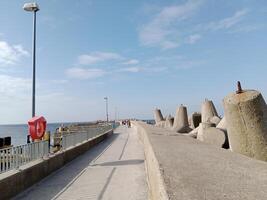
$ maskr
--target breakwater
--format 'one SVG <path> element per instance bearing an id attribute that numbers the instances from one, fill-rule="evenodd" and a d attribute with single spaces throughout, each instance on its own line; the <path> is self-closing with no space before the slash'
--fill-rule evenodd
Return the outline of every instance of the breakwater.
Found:
<path id="1" fill-rule="evenodd" d="M 267 108 L 266 103 L 261 93 L 255 90 L 243 90 L 239 81 L 237 87 L 237 91 L 226 95 L 222 102 L 223 102 L 225 116 L 219 116 L 213 103 L 212 100 L 205 99 L 201 105 L 201 112 L 195 112 L 190 116 L 188 118 L 187 107 L 181 104 L 177 109 L 174 117 L 169 115 L 164 118 L 159 108 L 154 110 L 154 115 L 156 123 L 156 126 L 168 129 L 180 134 L 192 137 L 203 142 L 227 149 L 259 160 L 267 161 Z"/>

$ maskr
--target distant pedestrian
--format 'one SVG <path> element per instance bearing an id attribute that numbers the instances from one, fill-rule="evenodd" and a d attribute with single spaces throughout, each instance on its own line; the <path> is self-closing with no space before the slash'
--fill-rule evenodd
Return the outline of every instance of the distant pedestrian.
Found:
<path id="1" fill-rule="evenodd" d="M 128 128 L 131 128 L 131 123 L 129 119 L 127 122 Z"/>

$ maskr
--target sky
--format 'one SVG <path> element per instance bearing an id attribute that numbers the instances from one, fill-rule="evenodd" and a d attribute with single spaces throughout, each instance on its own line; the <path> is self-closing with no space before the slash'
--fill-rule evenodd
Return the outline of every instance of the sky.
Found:
<path id="1" fill-rule="evenodd" d="M 105 95 L 109 100 L 109 115 L 111 119 L 118 118 L 131 118 L 152 119 L 154 108 L 161 108 L 163 115 L 174 114 L 177 107 L 181 104 L 186 105 L 189 113 L 200 110 L 201 104 L 205 98 L 213 100 L 219 112 L 223 116 L 223 108 L 222 101 L 225 96 L 236 90 L 236 82 L 240 81 L 244 89 L 258 89 L 266 98 L 267 94 L 267 0 L 261 0 L 112 0 L 38 0 L 40 10 L 37 14 L 37 60 L 36 115 L 45 117 L 48 122 L 66 122 L 89 121 L 100 119 L 105 119 Z M 26 0 L 0 0 L 0 9 L 0 124 L 26 123 L 31 117 L 32 63 L 32 13 L 23 11 L 22 7 Z"/>

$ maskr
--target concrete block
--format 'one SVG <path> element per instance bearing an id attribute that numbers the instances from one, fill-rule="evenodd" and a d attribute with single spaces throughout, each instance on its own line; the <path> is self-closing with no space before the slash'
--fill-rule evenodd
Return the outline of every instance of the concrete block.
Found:
<path id="1" fill-rule="evenodd" d="M 194 129 L 198 127 L 201 122 L 201 113 L 195 112 L 191 115 L 191 116 L 189 120 L 190 128 Z"/>
<path id="2" fill-rule="evenodd" d="M 185 134 L 185 135 L 196 139 L 198 134 L 199 129 L 199 125 L 198 127 L 194 129 L 190 132 L 187 134 Z"/>
<path id="3" fill-rule="evenodd" d="M 201 141 L 204 141 L 204 130 L 211 127 L 215 127 L 215 124 L 213 124 L 209 122 L 203 122 L 199 124 L 198 134 L 197 135 L 197 139 Z"/>
<path id="4" fill-rule="evenodd" d="M 163 118 L 163 114 L 162 116 L 161 110 L 156 108 L 154 111 L 154 117 L 156 124 L 156 125 L 160 122 L 164 120 Z"/>
<path id="5" fill-rule="evenodd" d="M 266 104 L 260 92 L 253 90 L 242 90 L 240 87 L 237 93 L 232 93 L 225 97 L 223 101 L 227 126 L 227 130 L 230 144 L 232 151 L 243 154 L 250 157 L 261 160 L 267 161 L 267 119 Z"/>
<path id="6" fill-rule="evenodd" d="M 187 108 L 184 106 L 182 105 L 177 109 L 176 114 L 174 120 L 173 126 L 173 130 L 180 133 L 188 133 L 192 130 L 189 126 L 187 111 Z"/>
<path id="7" fill-rule="evenodd" d="M 204 99 L 206 100 L 202 103 L 201 110 L 202 122 L 209 122 L 209 119 L 215 116 L 219 117 L 218 116 L 218 115 L 215 107 L 212 101 L 210 100 Z"/>
<path id="8" fill-rule="evenodd" d="M 221 118 L 217 116 L 214 116 L 208 119 L 210 120 L 207 120 L 211 123 L 215 124 L 217 126 L 221 120 Z"/>
<path id="9" fill-rule="evenodd" d="M 165 121 L 162 121 L 158 122 L 155 126 L 163 128 L 165 127 Z"/>
<path id="10" fill-rule="evenodd" d="M 224 116 L 216 127 L 217 128 L 222 130 L 226 132 L 227 132 L 227 125 L 225 117 Z"/>
<path id="11" fill-rule="evenodd" d="M 169 114 L 166 118 L 165 123 L 165 128 L 172 128 L 174 120 L 174 118 L 170 115 Z"/>
<path id="12" fill-rule="evenodd" d="M 228 149 L 229 147 L 228 139 L 226 133 L 223 131 L 214 127 L 210 127 L 205 129 L 204 128 L 203 135 L 203 141 L 206 143 L 210 144 L 223 148 Z"/>

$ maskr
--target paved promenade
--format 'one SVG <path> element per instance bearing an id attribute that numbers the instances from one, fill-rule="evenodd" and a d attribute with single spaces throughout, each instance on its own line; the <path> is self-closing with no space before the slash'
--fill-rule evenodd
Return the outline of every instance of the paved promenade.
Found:
<path id="1" fill-rule="evenodd" d="M 115 200 L 125 199 L 130 200 L 140 200 L 147 199 L 148 191 L 145 172 L 143 147 L 139 140 L 137 133 L 133 128 L 119 127 L 114 131 L 114 135 L 71 162 L 64 167 L 19 195 L 14 199 L 37 199 L 41 200 L 52 199 L 62 199 L 66 200 L 83 199 L 93 199 L 100 200 L 104 199 Z"/>

